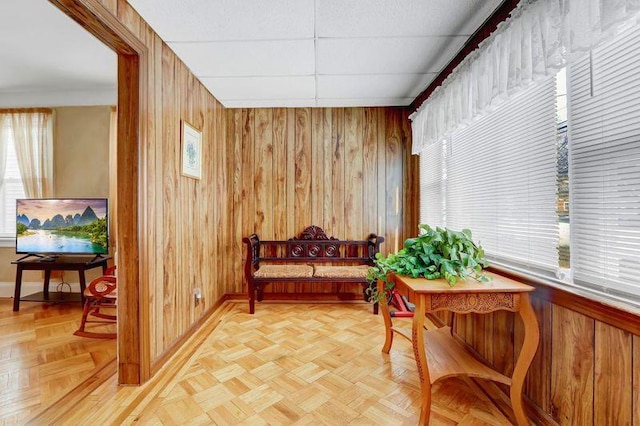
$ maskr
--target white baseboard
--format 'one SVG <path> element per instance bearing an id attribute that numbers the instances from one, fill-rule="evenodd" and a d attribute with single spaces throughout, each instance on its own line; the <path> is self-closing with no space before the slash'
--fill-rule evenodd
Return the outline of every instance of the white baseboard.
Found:
<path id="1" fill-rule="evenodd" d="M 60 291 L 67 292 L 80 292 L 80 287 L 79 283 L 69 283 L 69 285 L 65 284 L 59 288 L 60 281 L 51 280 L 49 286 L 49 291 L 52 292 Z M 23 282 L 21 288 L 21 297 L 43 291 L 43 281 L 39 282 Z M 15 282 L 0 282 L 0 298 L 11 298 L 14 296 L 15 288 Z"/>

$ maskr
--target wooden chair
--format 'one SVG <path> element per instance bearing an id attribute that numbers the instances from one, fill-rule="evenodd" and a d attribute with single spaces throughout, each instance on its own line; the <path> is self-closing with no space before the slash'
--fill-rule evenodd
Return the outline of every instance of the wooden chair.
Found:
<path id="1" fill-rule="evenodd" d="M 117 333 L 104 333 L 88 331 L 85 329 L 87 323 L 115 323 L 117 316 L 115 314 L 106 314 L 100 309 L 108 309 L 115 310 L 117 307 L 117 280 L 115 276 L 115 266 L 107 268 L 104 275 L 93 280 L 86 288 L 84 292 L 85 303 L 80 328 L 73 334 L 82 337 L 112 339 L 116 338 Z M 89 319 L 89 315 L 101 319 Z"/>

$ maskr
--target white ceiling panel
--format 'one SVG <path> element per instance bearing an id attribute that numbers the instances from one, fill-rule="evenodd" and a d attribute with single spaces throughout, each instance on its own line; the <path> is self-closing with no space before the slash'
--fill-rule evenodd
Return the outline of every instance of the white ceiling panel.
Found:
<path id="1" fill-rule="evenodd" d="M 272 0 L 266 1 L 230 0 L 127 0 L 135 8 L 165 41 L 212 41 L 235 40 L 268 40 L 314 38 L 314 0 Z"/>
<path id="2" fill-rule="evenodd" d="M 281 40 L 283 41 L 233 42 L 186 42 L 170 43 L 169 45 L 196 75 L 204 77 L 235 76 L 244 76 L 313 75 L 315 71 L 314 40 Z"/>
<path id="3" fill-rule="evenodd" d="M 319 37 L 425 36 L 432 35 L 465 35 L 470 36 L 501 3 L 502 0 L 340 0 L 318 0 L 317 21 L 317 33 Z"/>
<path id="4" fill-rule="evenodd" d="M 345 75 L 331 76 L 321 75 L 317 77 L 318 83 L 318 98 L 370 98 L 374 97 L 385 98 L 415 98 L 426 86 L 426 84 L 435 78 L 436 74 L 415 75 L 405 74 L 388 74 L 384 75 Z M 370 96 L 373 92 L 377 96 Z"/>
<path id="5" fill-rule="evenodd" d="M 318 63 L 317 70 L 319 74 L 370 74 L 438 72 L 447 65 L 451 57 L 455 55 L 467 39 L 466 37 L 459 36 L 455 37 L 370 38 L 332 39 L 319 39 L 317 43 L 317 57 Z"/>
<path id="6" fill-rule="evenodd" d="M 278 99 L 307 99 L 316 97 L 315 88 L 315 80 L 313 76 L 305 76 L 301 77 L 236 77 L 201 78 L 202 83 L 224 103 L 226 100 L 255 99 L 259 100 Z"/>
<path id="7" fill-rule="evenodd" d="M 231 106 L 330 106 L 373 105 L 410 103 L 453 58 L 466 41 L 503 0 L 127 0 L 192 71 L 223 104 Z M 8 98 L 15 99 L 15 94 L 30 91 L 57 93 L 98 90 L 103 94 L 116 90 L 116 55 L 52 5 L 44 0 L 0 0 L 0 93 L 12 94 Z"/>

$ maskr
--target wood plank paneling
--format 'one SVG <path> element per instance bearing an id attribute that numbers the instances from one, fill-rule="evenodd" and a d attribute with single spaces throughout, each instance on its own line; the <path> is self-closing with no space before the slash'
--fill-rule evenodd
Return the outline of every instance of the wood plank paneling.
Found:
<path id="1" fill-rule="evenodd" d="M 311 135 L 312 131 L 311 114 L 310 108 L 296 108 L 295 113 L 295 129 L 294 140 L 295 152 L 294 157 L 295 173 L 294 177 L 295 189 L 294 205 L 291 207 L 294 211 L 294 226 L 296 230 L 302 230 L 311 223 L 311 180 L 312 154 Z"/>
<path id="2" fill-rule="evenodd" d="M 632 341 L 629 333 L 598 321 L 595 322 L 595 373 L 594 396 L 594 424 L 599 425 L 611 424 L 622 425 L 632 425 Z"/>
<path id="3" fill-rule="evenodd" d="M 346 108 L 345 113 L 345 186 L 344 192 L 345 196 L 345 211 L 350 213 L 344 215 L 345 229 L 346 235 L 354 236 L 359 235 L 364 236 L 363 225 L 363 158 L 364 154 L 363 145 L 363 112 L 362 108 Z"/>
<path id="4" fill-rule="evenodd" d="M 628 329 L 635 329 L 635 325 L 630 323 L 611 325 L 622 313 L 614 313 L 614 320 L 605 313 L 613 308 L 603 305 L 601 312 L 590 310 L 593 316 L 567 308 L 567 299 L 574 297 L 567 293 L 561 298 L 554 298 L 555 294 L 547 291 L 535 291 L 532 298 L 532 303 L 540 328 L 540 340 L 537 352 L 528 371 L 524 389 L 531 416 L 541 424 L 582 425 L 620 424 L 625 425 L 637 424 L 640 419 L 640 360 L 640 337 L 631 333 Z M 464 340 L 489 363 L 510 374 L 523 342 L 523 332 L 520 318 L 504 312 L 497 315 L 457 315 L 455 333 Z M 508 398 L 508 388 L 500 386 L 504 394 L 500 398 Z"/>
<path id="5" fill-rule="evenodd" d="M 126 384 L 144 381 L 160 367 L 206 313 L 224 294 L 246 292 L 243 274 L 244 256 L 241 238 L 256 231 L 262 238 L 288 239 L 312 223 L 321 226 L 340 239 L 360 239 L 374 231 L 393 242 L 382 246 L 385 254 L 407 238 L 405 229 L 415 229 L 416 223 L 405 224 L 418 214 L 415 205 L 402 205 L 413 198 L 406 194 L 405 182 L 411 182 L 417 170 L 405 164 L 410 146 L 406 113 L 403 108 L 336 108 L 224 109 L 125 0 L 51 0 L 55 4 L 120 54 L 121 72 L 129 73 L 120 80 L 119 92 L 128 108 L 119 113 L 118 170 L 118 221 L 117 228 L 119 279 L 123 286 L 120 307 L 120 368 Z M 180 123 L 183 119 L 202 131 L 202 177 L 198 180 L 181 175 Z M 197 306 L 193 296 L 194 287 L 200 287 L 205 300 Z M 285 287 L 283 291 L 315 290 Z"/>
<path id="6" fill-rule="evenodd" d="M 633 385 L 632 396 L 632 424 L 636 425 L 640 423 L 640 336 L 636 336 L 634 335 L 632 340 L 633 354 L 633 362 L 632 369 L 633 373 L 632 378 Z"/>
<path id="7" fill-rule="evenodd" d="M 552 319 L 552 359 L 551 396 L 552 405 L 550 414 L 560 425 L 588 425 L 593 424 L 593 385 L 594 363 L 594 320 L 581 315 L 577 315 L 570 310 L 554 305 Z"/>
<path id="8" fill-rule="evenodd" d="M 372 231 L 387 237 L 388 230 L 379 227 L 387 223 L 387 214 L 392 218 L 394 238 L 403 241 L 410 236 L 402 233 L 406 229 L 416 229 L 416 224 L 404 224 L 405 219 L 418 215 L 407 213 L 403 202 L 412 198 L 404 195 L 403 173 L 415 175 L 418 167 L 410 171 L 403 164 L 410 149 L 403 121 L 406 116 L 401 108 L 300 108 L 290 109 L 277 108 L 273 109 L 227 109 L 227 138 L 233 141 L 242 140 L 242 188 L 236 189 L 243 193 L 242 213 L 235 216 L 243 218 L 244 233 L 239 238 L 255 232 L 263 239 L 286 239 L 298 234 L 304 227 L 313 224 L 323 227 L 329 234 L 341 239 L 363 239 Z M 314 293 L 325 292 L 362 292 L 359 285 L 300 284 L 295 286 L 284 284 L 271 284 L 264 291 L 281 293 L 290 292 Z M 388 192 L 393 193 L 394 211 L 389 213 L 386 204 Z M 241 130 L 234 123 L 242 115 L 244 126 Z M 394 179 L 387 183 L 387 167 Z M 247 291 L 244 285 L 234 291 Z M 249 181 L 254 191 L 247 191 Z M 382 178 L 377 172 L 383 167 Z M 269 128 L 273 137 L 268 138 Z"/>
<path id="9" fill-rule="evenodd" d="M 255 116 L 255 155 L 254 172 L 255 214 L 255 223 L 254 227 L 261 230 L 261 238 L 266 239 L 274 239 L 274 222 L 273 211 L 274 207 L 273 186 L 274 175 L 273 150 L 273 133 L 272 129 L 273 123 L 271 109 L 256 109 Z"/>
<path id="10" fill-rule="evenodd" d="M 401 206 L 403 199 L 403 170 L 404 166 L 403 162 L 404 156 L 402 146 L 401 115 L 387 113 L 385 119 L 386 123 L 385 130 L 386 144 L 385 142 L 386 151 L 385 155 L 386 165 L 386 180 L 385 191 L 386 200 L 384 204 L 385 212 L 385 229 L 387 230 L 385 246 L 391 252 L 396 252 L 402 248 L 404 242 L 403 235 L 402 222 L 403 214 Z"/>

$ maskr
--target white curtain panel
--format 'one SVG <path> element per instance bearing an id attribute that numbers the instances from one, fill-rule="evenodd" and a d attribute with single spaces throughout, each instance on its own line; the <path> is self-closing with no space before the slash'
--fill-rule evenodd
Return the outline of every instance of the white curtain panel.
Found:
<path id="1" fill-rule="evenodd" d="M 412 115 L 413 153 L 418 154 L 431 144 L 440 141 L 454 130 L 458 129 L 492 110 L 515 94 L 555 73 L 570 61 L 580 57 L 630 25 L 637 25 L 640 20 L 640 0 L 539 0 L 535 1 L 523 1 L 512 13 L 510 18 L 498 26 L 497 30 L 463 61 Z"/>
<path id="2" fill-rule="evenodd" d="M 52 113 L 38 112 L 11 113 L 11 125 L 18 162 L 26 196 L 30 198 L 52 197 L 53 193 L 53 138 Z"/>

